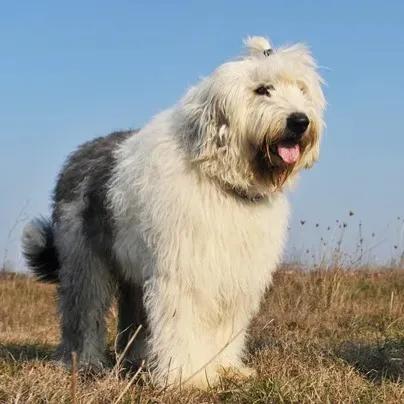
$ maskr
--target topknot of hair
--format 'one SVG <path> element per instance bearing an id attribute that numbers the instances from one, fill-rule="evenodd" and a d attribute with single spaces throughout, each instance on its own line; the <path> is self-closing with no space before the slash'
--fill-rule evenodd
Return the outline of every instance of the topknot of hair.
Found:
<path id="1" fill-rule="evenodd" d="M 248 37 L 244 40 L 244 44 L 248 51 L 249 55 L 253 56 L 257 56 L 261 55 L 267 56 L 271 53 L 273 52 L 272 46 L 267 38 L 259 36 L 251 36 L 253 37 Z"/>

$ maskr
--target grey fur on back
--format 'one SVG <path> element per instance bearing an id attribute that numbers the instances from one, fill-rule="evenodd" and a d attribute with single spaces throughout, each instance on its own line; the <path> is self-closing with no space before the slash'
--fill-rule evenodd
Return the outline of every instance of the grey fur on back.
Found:
<path id="1" fill-rule="evenodd" d="M 104 137 L 97 138 L 84 144 L 75 152 L 71 155 L 59 176 L 54 193 L 54 204 L 53 219 L 54 223 L 58 223 L 62 214 L 61 210 L 64 204 L 71 203 L 81 199 L 83 204 L 82 210 L 83 232 L 87 240 L 98 253 L 111 260 L 111 248 L 113 233 L 113 226 L 111 222 L 111 216 L 106 200 L 107 184 L 111 177 L 114 161 L 113 152 L 119 144 L 136 131 L 119 131 Z"/>

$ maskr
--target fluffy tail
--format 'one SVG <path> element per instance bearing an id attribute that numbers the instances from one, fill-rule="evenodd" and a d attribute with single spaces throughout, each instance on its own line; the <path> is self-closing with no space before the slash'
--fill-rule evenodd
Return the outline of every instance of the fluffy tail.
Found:
<path id="1" fill-rule="evenodd" d="M 54 238 L 52 225 L 50 221 L 43 218 L 34 220 L 24 227 L 22 242 L 23 254 L 30 270 L 36 275 L 39 280 L 50 283 L 57 283 L 59 280 L 58 276 L 59 262 L 56 249 L 54 243 Z"/>

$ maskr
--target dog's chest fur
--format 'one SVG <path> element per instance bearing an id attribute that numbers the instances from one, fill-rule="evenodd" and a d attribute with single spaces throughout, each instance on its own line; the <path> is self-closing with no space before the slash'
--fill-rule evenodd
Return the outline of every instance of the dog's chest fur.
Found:
<path id="1" fill-rule="evenodd" d="M 209 180 L 197 175 L 190 167 L 181 150 L 169 134 L 157 131 L 155 122 L 152 132 L 160 136 L 149 136 L 147 127 L 122 145 L 116 156 L 118 162 L 108 196 L 115 216 L 117 231 L 114 251 L 125 277 L 142 284 L 153 278 L 182 290 L 180 295 L 189 294 L 194 300 L 203 299 L 205 305 L 233 306 L 241 303 L 257 305 L 262 292 L 271 280 L 271 275 L 279 261 L 283 245 L 288 213 L 288 204 L 283 194 L 274 194 L 270 199 L 257 202 L 248 202 L 223 192 Z M 240 298 L 249 300 L 240 303 Z"/>

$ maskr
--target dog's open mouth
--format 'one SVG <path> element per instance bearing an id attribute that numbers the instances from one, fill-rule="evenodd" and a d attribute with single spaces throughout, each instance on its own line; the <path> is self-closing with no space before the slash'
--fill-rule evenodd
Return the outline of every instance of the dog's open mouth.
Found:
<path id="1" fill-rule="evenodd" d="M 280 158 L 287 164 L 295 164 L 298 160 L 300 156 L 300 145 L 296 143 L 286 142 L 281 142 L 276 145 L 276 151 Z"/>
<path id="2" fill-rule="evenodd" d="M 287 166 L 295 164 L 299 160 L 301 153 L 301 148 L 299 144 L 291 140 L 283 140 L 271 145 L 265 144 L 267 158 L 268 158 L 271 163 L 276 163 L 275 159 L 277 160 L 279 159 Z"/>

